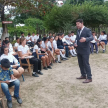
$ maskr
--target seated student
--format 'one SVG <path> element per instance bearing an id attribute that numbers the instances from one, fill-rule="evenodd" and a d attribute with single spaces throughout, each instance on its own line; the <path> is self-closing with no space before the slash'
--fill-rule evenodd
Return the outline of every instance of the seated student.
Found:
<path id="1" fill-rule="evenodd" d="M 44 37 L 41 45 L 41 53 L 47 53 L 48 55 L 50 65 L 52 65 L 52 54 L 50 50 L 48 48 L 48 38 L 46 37 Z"/>
<path id="2" fill-rule="evenodd" d="M 96 45 L 100 46 L 100 44 L 103 49 L 103 54 L 105 51 L 104 45 L 107 44 L 107 36 L 105 31 L 102 31 L 101 34 L 98 39 L 99 41 L 100 42 Z"/>
<path id="3" fill-rule="evenodd" d="M 4 46 L 2 50 L 3 52 L 1 53 L 3 53 L 0 58 L 0 60 L 4 59 L 5 58 L 9 60 L 11 64 L 13 69 L 14 75 L 16 78 L 20 78 L 20 76 L 24 73 L 24 69 L 22 67 L 21 68 L 19 64 L 19 66 L 14 66 L 17 65 L 18 65 L 18 61 L 13 55 L 9 53 L 9 50 L 7 46 Z"/>
<path id="4" fill-rule="evenodd" d="M 27 45 L 26 44 L 26 39 L 25 38 L 21 38 L 20 41 L 20 45 L 18 47 L 18 51 L 19 55 L 22 59 L 22 61 L 21 59 L 22 63 L 27 63 L 25 58 L 24 60 L 24 58 L 32 55 L 32 54 L 29 49 Z M 32 76 L 36 77 L 40 77 L 37 75 L 39 74 L 42 75 L 44 74 L 41 72 L 41 60 L 34 57 L 29 59 L 31 64 L 33 64 L 33 71 Z M 37 74 L 37 73 L 38 73 L 38 74 Z"/>
<path id="5" fill-rule="evenodd" d="M 74 58 L 77 54 L 74 48 L 74 43 L 72 43 L 72 40 L 71 33 L 67 33 L 69 34 L 65 36 L 66 42 L 69 42 L 65 44 L 68 46 L 70 53 Z"/>
<path id="6" fill-rule="evenodd" d="M 55 58 L 53 54 L 54 53 L 53 40 L 53 36 L 50 36 L 49 38 L 48 45 L 48 49 L 51 53 L 51 55 L 54 61 L 55 61 Z M 56 48 L 56 52 L 55 52 L 57 56 L 58 60 L 58 61 L 56 62 L 61 63 L 60 58 L 60 51 L 58 52 Z"/>
<path id="7" fill-rule="evenodd" d="M 20 43 L 20 38 L 18 37 L 16 37 L 16 42 L 14 46 L 15 53 L 16 52 L 18 51 L 19 41 Z"/>
<path id="8" fill-rule="evenodd" d="M 11 55 L 16 55 L 17 54 L 14 50 L 11 43 L 10 44 L 9 40 L 5 40 L 4 43 L 3 47 L 4 46 L 7 46 L 9 49 L 9 53 L 13 54 Z"/>
<path id="9" fill-rule="evenodd" d="M 25 36 L 24 37 L 24 32 L 21 32 L 21 34 L 20 38 L 24 38 Z"/>
<path id="10" fill-rule="evenodd" d="M 57 46 L 58 35 L 57 34 L 54 38 L 53 43 L 54 52 L 61 55 L 63 61 L 64 60 L 68 60 L 65 56 L 65 50 L 61 49 L 58 49 Z"/>
<path id="11" fill-rule="evenodd" d="M 3 59 L 1 60 L 0 75 L 0 81 L 2 90 L 5 95 L 7 99 L 7 104 L 8 108 L 12 108 L 12 98 L 10 93 L 9 90 L 10 87 L 15 86 L 14 94 L 14 98 L 16 99 L 19 104 L 22 104 L 22 101 L 20 97 L 19 96 L 20 81 L 19 80 L 14 77 L 12 69 L 10 67 L 10 63 L 8 59 Z M 8 82 L 13 79 L 16 79 L 16 80 L 12 82 Z"/>
<path id="12" fill-rule="evenodd" d="M 31 41 L 34 45 L 36 42 L 36 38 L 35 33 L 32 33 L 31 40 Z"/>
<path id="13" fill-rule="evenodd" d="M 95 32 L 92 32 L 92 33 L 94 39 L 90 42 L 91 50 L 92 55 L 94 52 L 94 45 L 96 49 L 96 51 L 97 55 L 98 54 L 98 50 L 97 41 L 97 36 L 95 36 Z"/>
<path id="14" fill-rule="evenodd" d="M 69 40 L 73 43 L 71 44 L 74 44 L 76 39 L 76 34 L 75 36 L 74 31 L 71 31 L 71 40 Z"/>
<path id="15" fill-rule="evenodd" d="M 39 33 L 36 33 L 35 37 L 36 39 L 36 43 L 39 38 Z"/>
<path id="16" fill-rule="evenodd" d="M 54 39 L 56 35 L 55 34 L 54 32 L 53 35 L 52 33 L 53 39 Z"/>
<path id="17" fill-rule="evenodd" d="M 49 31 L 48 38 L 53 35 L 52 34 L 51 32 L 50 32 Z"/>
<path id="18" fill-rule="evenodd" d="M 39 59 L 41 59 L 43 64 L 43 69 L 47 70 L 48 68 L 51 69 L 52 69 L 50 65 L 49 64 L 49 59 L 47 55 L 47 53 L 41 53 L 41 48 L 42 40 L 40 39 L 38 39 L 35 46 L 34 45 L 33 53 L 34 57 L 38 58 L 37 57 L 37 55 L 39 55 Z M 46 66 L 47 64 L 47 68 Z"/>

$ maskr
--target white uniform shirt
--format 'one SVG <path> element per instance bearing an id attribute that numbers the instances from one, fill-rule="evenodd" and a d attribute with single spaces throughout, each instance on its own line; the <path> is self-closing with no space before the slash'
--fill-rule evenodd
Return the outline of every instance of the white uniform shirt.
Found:
<path id="1" fill-rule="evenodd" d="M 74 41 L 76 40 L 76 35 L 72 36 L 71 35 L 71 40 Z"/>
<path id="2" fill-rule="evenodd" d="M 31 36 L 31 39 L 33 42 L 36 41 L 36 36 Z"/>
<path id="3" fill-rule="evenodd" d="M 18 61 L 12 54 L 8 53 L 8 55 L 4 54 L 1 55 L 0 60 L 4 59 L 4 58 L 9 60 L 11 63 L 16 63 L 14 64 L 18 63 Z"/>
<path id="4" fill-rule="evenodd" d="M 103 40 L 107 40 L 107 35 L 100 35 L 98 39 L 99 41 Z"/>
<path id="5" fill-rule="evenodd" d="M 14 46 L 14 47 L 18 47 L 19 45 L 20 44 L 16 42 Z"/>
<path id="6" fill-rule="evenodd" d="M 43 40 L 41 46 L 41 47 L 45 49 L 46 47 L 46 46 Z M 47 42 L 47 46 L 48 48 L 48 44 Z"/>
<path id="7" fill-rule="evenodd" d="M 9 52 L 10 54 L 14 54 L 13 48 L 11 42 L 9 45 Z"/>
<path id="8" fill-rule="evenodd" d="M 36 42 L 39 38 L 39 35 L 37 36 L 36 34 L 35 39 L 36 37 Z"/>
<path id="9" fill-rule="evenodd" d="M 70 40 L 71 40 L 71 37 L 70 37 L 67 35 L 65 36 L 66 41 L 68 41 L 66 43 L 68 42 L 68 45 L 73 43 Z M 67 37 L 68 39 L 66 39 Z M 69 39 L 69 40 L 68 40 Z"/>
<path id="10" fill-rule="evenodd" d="M 54 39 L 53 44 L 54 49 L 57 49 L 57 41 L 55 40 Z"/>
<path id="11" fill-rule="evenodd" d="M 27 54 L 27 53 L 29 49 L 29 48 L 26 44 L 24 48 L 21 44 L 19 47 L 18 45 L 18 51 L 22 51 L 22 54 Z"/>
<path id="12" fill-rule="evenodd" d="M 36 44 L 33 49 L 33 52 L 36 52 L 37 49 L 39 53 L 40 51 L 40 49 Z"/>
<path id="13" fill-rule="evenodd" d="M 27 42 L 31 42 L 30 38 L 32 37 L 28 36 L 26 38 Z"/>
<path id="14" fill-rule="evenodd" d="M 92 43 L 96 43 L 97 37 L 96 35 L 95 38 L 90 42 Z M 96 40 L 95 41 L 95 39 L 96 39 Z"/>

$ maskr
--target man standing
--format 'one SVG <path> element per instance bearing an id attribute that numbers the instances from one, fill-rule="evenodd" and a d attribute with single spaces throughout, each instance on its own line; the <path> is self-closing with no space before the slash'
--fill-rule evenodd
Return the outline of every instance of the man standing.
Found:
<path id="1" fill-rule="evenodd" d="M 81 73 L 81 77 L 77 78 L 78 79 L 87 79 L 82 83 L 87 83 L 92 82 L 92 78 L 91 69 L 89 63 L 90 48 L 90 41 L 94 40 L 93 39 L 93 37 L 91 31 L 91 30 L 83 25 L 83 21 L 82 19 L 78 19 L 76 22 L 76 25 L 78 29 L 77 34 L 76 41 L 78 42 L 74 45 L 77 47 L 77 53 L 78 61 Z M 87 78 L 86 76 L 87 74 Z"/>

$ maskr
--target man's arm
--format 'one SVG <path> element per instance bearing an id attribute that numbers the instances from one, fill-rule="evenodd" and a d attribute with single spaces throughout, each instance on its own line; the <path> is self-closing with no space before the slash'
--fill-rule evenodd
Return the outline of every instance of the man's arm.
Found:
<path id="1" fill-rule="evenodd" d="M 86 42 L 89 42 L 93 40 L 94 39 L 90 29 L 88 29 L 87 33 Z"/>

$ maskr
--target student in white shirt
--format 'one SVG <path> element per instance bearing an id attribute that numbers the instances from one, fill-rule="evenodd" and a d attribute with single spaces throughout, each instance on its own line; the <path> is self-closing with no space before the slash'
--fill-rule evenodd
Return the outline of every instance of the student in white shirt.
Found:
<path id="1" fill-rule="evenodd" d="M 52 64 L 52 52 L 49 50 L 48 45 L 48 38 L 46 37 L 44 37 L 42 42 L 41 47 L 42 48 L 41 51 L 43 53 L 47 53 L 49 58 L 49 62 L 51 66 Z"/>
<path id="2" fill-rule="evenodd" d="M 32 33 L 31 40 L 35 45 L 36 42 L 36 38 L 35 33 Z"/>
<path id="3" fill-rule="evenodd" d="M 54 32 L 53 35 L 52 33 L 53 39 L 54 39 L 56 35 L 55 34 Z"/>
<path id="4" fill-rule="evenodd" d="M 30 33 L 28 33 L 28 36 L 26 38 L 27 43 L 30 43 L 31 41 L 30 37 Z"/>
<path id="5" fill-rule="evenodd" d="M 16 37 L 16 42 L 14 46 L 14 50 L 17 52 L 20 40 L 20 38 L 18 37 Z"/>
<path id="6" fill-rule="evenodd" d="M 21 32 L 21 34 L 20 38 L 24 38 L 24 32 Z"/>
<path id="7" fill-rule="evenodd" d="M 21 59 L 22 63 L 27 63 L 26 59 L 23 58 L 28 57 L 32 55 L 32 54 L 29 50 L 29 48 L 26 44 L 26 39 L 25 38 L 21 38 L 20 41 L 20 46 L 18 47 L 18 51 L 19 55 L 22 59 L 22 61 Z M 38 74 L 43 75 L 43 73 L 41 71 L 41 60 L 34 57 L 29 59 L 31 64 L 33 64 L 33 71 L 32 76 L 37 77 L 39 77 Z"/>
<path id="8" fill-rule="evenodd" d="M 36 43 L 39 38 L 39 33 L 38 32 L 35 36 L 36 40 Z"/>
<path id="9" fill-rule="evenodd" d="M 54 38 L 53 43 L 54 52 L 58 55 L 58 62 L 59 60 L 59 55 L 61 55 L 62 59 L 62 60 L 66 60 L 65 54 L 65 50 L 61 49 L 58 49 L 57 46 L 58 35 L 57 34 Z"/>
<path id="10" fill-rule="evenodd" d="M 55 59 L 54 55 L 54 51 L 57 56 L 58 60 L 58 61 L 56 62 L 61 63 L 60 58 L 60 51 L 61 50 L 57 49 L 57 45 L 58 44 L 54 45 L 53 36 L 51 36 L 50 35 L 49 40 L 48 44 L 49 42 L 48 46 L 50 50 L 52 53 L 53 58 Z M 52 52 L 51 50 L 52 48 Z"/>
<path id="11" fill-rule="evenodd" d="M 107 43 L 107 36 L 105 31 L 102 31 L 101 34 L 98 39 L 99 41 L 98 46 L 100 46 L 100 44 L 103 49 L 103 54 L 105 51 L 105 47 L 104 47 Z"/>
<path id="12" fill-rule="evenodd" d="M 50 32 L 49 31 L 48 38 L 53 35 L 52 34 L 51 32 Z"/>
<path id="13" fill-rule="evenodd" d="M 13 69 L 14 75 L 16 78 L 20 78 L 20 76 L 24 73 L 24 69 L 21 67 L 20 68 L 20 64 L 19 66 L 15 66 L 19 64 L 18 61 L 13 55 L 9 53 L 9 50 L 7 46 L 3 46 L 3 53 L 0 58 L 0 60 L 4 59 L 5 58 L 9 60 L 11 64 Z"/>
<path id="14" fill-rule="evenodd" d="M 94 39 L 90 42 L 91 50 L 92 55 L 94 52 L 94 45 L 96 49 L 96 51 L 97 55 L 98 54 L 98 50 L 97 41 L 97 36 L 95 36 L 95 32 L 92 32 L 92 33 Z"/>
<path id="15" fill-rule="evenodd" d="M 77 54 L 75 50 L 72 42 L 71 41 L 71 33 L 69 33 L 69 34 L 65 36 L 65 40 L 66 39 L 68 43 L 65 44 L 65 41 L 64 44 L 66 46 L 68 46 L 69 51 L 72 56 L 72 57 L 76 57 Z M 63 39 L 64 35 L 64 33 L 62 36 Z"/>
<path id="16" fill-rule="evenodd" d="M 71 41 L 74 45 L 76 38 L 76 34 L 75 36 L 74 31 L 71 31 Z"/>
<path id="17" fill-rule="evenodd" d="M 42 40 L 40 39 L 38 39 L 36 43 L 36 44 L 33 49 L 33 53 L 34 57 L 38 58 L 37 57 L 38 55 L 40 60 L 41 58 L 43 65 L 43 69 L 48 70 L 48 68 L 51 69 L 51 66 L 49 64 L 49 59 L 47 53 L 41 53 L 41 48 Z M 47 68 L 46 66 L 47 64 Z"/>

